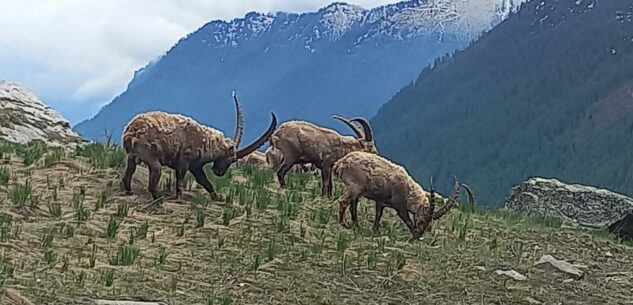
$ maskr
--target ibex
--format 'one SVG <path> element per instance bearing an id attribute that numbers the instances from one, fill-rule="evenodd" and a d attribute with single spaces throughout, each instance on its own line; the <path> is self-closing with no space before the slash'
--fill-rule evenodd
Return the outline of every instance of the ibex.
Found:
<path id="1" fill-rule="evenodd" d="M 284 176 L 294 164 L 300 164 L 311 163 L 321 171 L 322 185 L 322 196 L 332 198 L 332 167 L 335 161 L 353 151 L 362 151 L 376 154 L 378 153 L 373 140 L 373 134 L 369 122 L 363 118 L 348 119 L 338 115 L 332 117 L 341 121 L 350 127 L 357 137 L 342 135 L 332 129 L 321 127 L 305 121 L 289 121 L 280 125 L 270 138 L 270 143 L 273 148 L 281 152 L 281 161 L 276 173 L 280 187 L 286 187 Z M 363 127 L 362 132 L 351 122 L 357 122 Z"/>
<path id="2" fill-rule="evenodd" d="M 237 116 L 236 128 L 233 139 L 225 137 L 221 131 L 205 126 L 186 116 L 156 111 L 139 114 L 130 121 L 123 132 L 122 139 L 123 146 L 128 155 L 127 166 L 122 179 L 126 193 L 131 195 L 131 181 L 137 165 L 143 161 L 149 168 L 149 176 L 148 189 L 154 199 L 158 198 L 157 188 L 161 175 L 161 166 L 167 166 L 175 171 L 176 181 L 176 194 L 172 198 L 179 198 L 182 193 L 182 182 L 187 170 L 192 173 L 198 184 L 204 187 L 214 200 L 221 200 L 203 170 L 204 165 L 213 162 L 212 170 L 216 176 L 223 176 L 231 164 L 253 152 L 265 143 L 276 128 L 277 122 L 275 115 L 271 113 L 272 121 L 267 131 L 251 144 L 238 150 L 243 133 L 243 116 L 238 99 L 233 92 Z"/>
<path id="3" fill-rule="evenodd" d="M 403 167 L 392 162 L 385 158 L 378 155 L 359 151 L 350 153 L 338 160 L 333 167 L 334 174 L 341 179 L 344 186 L 344 193 L 339 203 L 339 223 L 345 227 L 344 214 L 346 209 L 351 206 L 350 212 L 353 223 L 357 223 L 357 203 L 361 196 L 374 201 L 376 210 L 373 230 L 378 232 L 384 208 L 389 207 L 395 209 L 398 215 L 407 226 L 414 238 L 420 238 L 432 221 L 440 218 L 456 205 L 461 187 L 467 191 L 470 204 L 474 205 L 474 195 L 471 189 L 465 184 L 459 182 L 455 177 L 455 188 L 453 193 L 445 202 L 444 206 L 435 212 L 435 191 L 432 185 L 430 192 L 425 191 L 407 172 Z M 413 222 L 411 219 L 409 213 L 413 214 Z"/>
<path id="4" fill-rule="evenodd" d="M 238 166 L 245 165 L 252 165 L 260 167 L 269 168 L 274 171 L 278 168 L 281 157 L 281 153 L 277 150 L 273 150 L 270 146 L 265 153 L 259 151 L 255 151 L 242 159 L 239 159 L 237 162 Z M 301 172 L 306 173 L 315 169 L 313 165 L 301 164 L 296 164 L 291 168 L 290 172 Z"/>
<path id="5" fill-rule="evenodd" d="M 272 146 L 269 146 L 265 153 L 266 162 L 271 168 L 275 173 L 281 165 L 283 159 L 283 155 L 280 150 L 272 148 Z M 295 173 L 306 173 L 315 171 L 316 167 L 312 164 L 294 164 L 289 171 Z"/>

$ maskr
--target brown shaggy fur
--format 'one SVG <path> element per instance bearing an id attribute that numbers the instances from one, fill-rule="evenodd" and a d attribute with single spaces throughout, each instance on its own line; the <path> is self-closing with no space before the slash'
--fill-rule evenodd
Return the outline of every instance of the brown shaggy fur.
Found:
<path id="1" fill-rule="evenodd" d="M 281 151 L 277 149 L 273 149 L 271 145 L 265 152 L 266 163 L 272 168 L 272 170 L 276 172 L 280 165 L 283 160 L 283 155 Z M 289 171 L 295 173 L 305 173 L 312 172 L 316 171 L 316 167 L 312 164 L 294 164 Z"/>
<path id="2" fill-rule="evenodd" d="M 264 153 L 256 151 L 241 159 L 237 161 L 238 166 L 245 165 L 252 165 L 260 167 L 264 167 L 273 169 L 273 171 L 278 167 L 281 159 L 280 151 L 274 150 L 270 148 Z M 317 169 L 311 164 L 295 164 L 290 170 L 290 172 L 297 173 L 308 173 Z"/>
<path id="3" fill-rule="evenodd" d="M 322 196 L 332 197 L 332 167 L 335 161 L 353 151 L 364 151 L 376 154 L 378 153 L 373 141 L 373 136 L 368 122 L 361 118 L 350 120 L 340 116 L 334 117 L 344 122 L 356 133 L 356 137 L 342 135 L 332 129 L 321 127 L 305 121 L 289 121 L 281 124 L 271 137 L 270 142 L 272 147 L 280 152 L 280 165 L 275 169 L 280 187 L 285 187 L 285 174 L 295 164 L 302 164 L 311 163 L 317 168 L 321 170 L 322 186 Z M 351 123 L 355 120 L 361 122 L 365 130 L 361 132 Z"/>
<path id="4" fill-rule="evenodd" d="M 333 171 L 336 176 L 342 180 L 345 190 L 340 202 L 339 217 L 339 223 L 345 227 L 344 216 L 345 210 L 351 205 L 350 213 L 353 223 L 357 223 L 357 204 L 360 196 L 376 201 L 376 213 L 373 228 L 376 232 L 385 207 L 390 207 L 396 210 L 399 216 L 405 223 L 415 238 L 421 237 L 432 220 L 440 218 L 454 206 L 461 186 L 467 190 L 471 204 L 475 201 L 471 191 L 467 186 L 456 181 L 456 187 L 453 194 L 443 208 L 435 212 L 435 196 L 433 188 L 430 192 L 425 191 L 408 173 L 403 167 L 392 162 L 385 158 L 375 154 L 357 151 L 348 154 L 337 161 L 334 166 Z M 414 215 L 412 222 L 409 213 Z"/>
<path id="5" fill-rule="evenodd" d="M 234 138 L 228 138 L 220 131 L 200 124 L 191 118 L 177 114 L 171 114 L 159 111 L 143 113 L 136 116 L 130 121 L 124 130 L 122 137 L 123 146 L 128 155 L 127 165 L 123 178 L 124 190 L 131 195 L 131 180 L 137 165 L 143 161 L 149 168 L 150 174 L 148 189 L 154 199 L 158 198 L 157 189 L 161 174 L 160 168 L 164 165 L 174 169 L 176 173 L 176 191 L 175 198 L 180 197 L 182 190 L 182 182 L 187 170 L 191 172 L 198 183 L 204 187 L 216 201 L 220 199 L 202 169 L 205 164 L 213 162 L 212 168 L 215 174 L 219 176 L 224 175 L 231 164 L 253 152 L 267 141 L 276 127 L 276 119 L 273 113 L 270 128 L 260 138 L 250 145 L 242 149 L 237 150 L 242 134 L 243 120 L 238 100 L 234 96 L 237 112 L 238 121 Z"/>

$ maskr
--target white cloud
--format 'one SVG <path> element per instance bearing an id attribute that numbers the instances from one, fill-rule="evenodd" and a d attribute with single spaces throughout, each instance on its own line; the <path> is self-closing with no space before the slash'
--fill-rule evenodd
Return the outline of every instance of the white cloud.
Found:
<path id="1" fill-rule="evenodd" d="M 0 78 L 25 85 L 35 91 L 41 99 L 59 110 L 73 122 L 92 116 L 98 108 L 123 91 L 135 71 L 162 54 L 182 37 L 210 21 L 217 19 L 233 19 L 251 11 L 269 12 L 282 11 L 300 12 L 315 10 L 335 1 L 319 0 L 93 0 L 0 0 Z M 355 0 L 349 2 L 366 7 L 371 7 L 394 1 L 376 0 Z"/>

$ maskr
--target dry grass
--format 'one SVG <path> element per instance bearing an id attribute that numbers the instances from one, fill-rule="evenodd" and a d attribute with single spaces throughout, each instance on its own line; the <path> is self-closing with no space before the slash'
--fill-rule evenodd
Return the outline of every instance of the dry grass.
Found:
<path id="1" fill-rule="evenodd" d="M 165 301 L 170 304 L 528 304 L 528 297 L 550 304 L 621 304 L 633 301 L 633 248 L 613 240 L 603 232 L 585 231 L 564 225 L 554 219 L 525 219 L 508 212 L 456 209 L 434 226 L 423 241 L 409 241 L 410 235 L 393 211 L 386 210 L 380 235 L 370 231 L 374 213 L 373 205 L 363 200 L 359 206 L 361 226 L 350 230 L 342 228 L 336 222 L 337 202 L 320 200 L 318 180 L 304 173 L 291 176 L 290 190 L 279 190 L 274 182 L 272 172 L 244 166 L 233 170 L 224 178 L 212 178 L 226 202 L 211 202 L 202 190 L 188 177 L 183 200 L 165 201 L 158 209 L 142 210 L 151 199 L 146 190 L 147 171 L 140 166 L 133 182 L 134 196 L 123 196 L 120 187 L 120 168 L 100 168 L 107 164 L 118 166 L 121 162 L 101 162 L 78 157 L 60 156 L 58 161 L 45 162 L 45 156 L 27 166 L 14 152 L 7 151 L 0 160 L 0 168 L 7 168 L 11 178 L 0 184 L 0 246 L 0 284 L 6 292 L 5 301 L 18 294 L 36 304 L 90 304 L 85 298 L 118 298 Z M 572 282 L 563 274 L 535 269 L 530 266 L 544 254 L 585 266 L 586 277 Z M 493 273 L 497 269 L 514 269 L 529 278 L 520 283 Z M 162 177 L 163 191 L 173 191 L 168 170 Z M 12 202 L 16 190 L 25 203 Z M 27 180 L 32 188 L 29 194 L 23 193 Z"/>

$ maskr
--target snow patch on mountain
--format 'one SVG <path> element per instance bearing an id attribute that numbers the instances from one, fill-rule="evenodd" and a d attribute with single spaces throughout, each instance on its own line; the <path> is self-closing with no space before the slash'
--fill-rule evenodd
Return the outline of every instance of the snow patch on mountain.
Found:
<path id="1" fill-rule="evenodd" d="M 409 0 L 370 9 L 366 9 L 359 6 L 340 2 L 333 3 L 313 13 L 295 14 L 280 12 L 275 14 L 249 13 L 243 18 L 237 18 L 229 22 L 221 21 L 213 21 L 201 29 L 209 32 L 209 39 L 205 38 L 202 42 L 214 47 L 238 47 L 241 42 L 256 38 L 271 30 L 274 24 L 279 24 L 274 31 L 287 31 L 287 42 L 302 39 L 306 49 L 314 52 L 314 43 L 319 40 L 326 39 L 334 41 L 341 39 L 354 27 L 361 29 L 355 38 L 355 46 L 374 38 L 389 38 L 397 40 L 407 40 L 423 35 L 436 35 L 440 41 L 445 34 L 467 39 L 473 39 L 508 17 L 511 12 L 516 11 L 525 0 Z M 292 28 L 295 23 L 302 21 L 308 23 Z M 316 15 L 318 22 L 307 21 Z"/>
<path id="2" fill-rule="evenodd" d="M 247 16 L 246 28 L 248 28 L 253 36 L 258 36 L 264 32 L 269 30 L 275 19 L 274 15 L 270 14 L 251 13 L 249 16 Z"/>
<path id="3" fill-rule="evenodd" d="M 484 31 L 491 29 L 494 25 L 508 17 L 511 12 L 515 12 L 524 0 L 429 0 L 410 7 L 406 7 L 390 16 L 388 25 L 383 31 L 392 32 L 404 29 L 410 31 L 412 35 L 428 35 L 437 34 L 441 36 L 448 34 L 467 39 L 474 39 Z"/>
<path id="4" fill-rule="evenodd" d="M 43 103 L 31 90 L 19 85 L 0 80 L 0 138 L 11 142 L 20 143 L 26 143 L 33 140 L 41 140 L 52 146 L 73 146 L 81 142 L 81 136 L 71 129 L 69 121 L 64 118 L 56 111 Z"/>
<path id="5" fill-rule="evenodd" d="M 339 38 L 352 27 L 352 25 L 363 19 L 363 18 L 368 11 L 359 6 L 338 2 L 339 3 L 334 3 L 325 8 L 321 21 L 321 22 L 331 34 L 331 37 L 335 40 Z M 319 35 L 318 31 L 316 35 Z"/>

